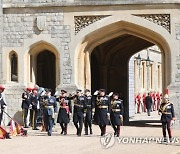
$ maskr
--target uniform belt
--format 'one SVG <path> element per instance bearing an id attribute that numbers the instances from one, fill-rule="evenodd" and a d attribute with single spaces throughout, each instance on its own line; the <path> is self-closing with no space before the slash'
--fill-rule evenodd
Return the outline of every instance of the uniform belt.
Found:
<path id="1" fill-rule="evenodd" d="M 161 112 L 164 114 L 172 114 L 169 112 Z"/>
<path id="2" fill-rule="evenodd" d="M 87 107 L 91 107 L 91 105 L 87 105 Z"/>
<path id="3" fill-rule="evenodd" d="M 83 109 L 83 105 L 75 104 L 74 105 L 78 107 L 82 107 Z"/>
<path id="4" fill-rule="evenodd" d="M 120 112 L 120 109 L 112 109 L 113 112 Z"/>
<path id="5" fill-rule="evenodd" d="M 104 108 L 108 108 L 108 106 L 98 106 L 98 108 L 103 109 Z"/>
<path id="6" fill-rule="evenodd" d="M 68 106 L 60 106 L 60 108 L 68 108 Z"/>

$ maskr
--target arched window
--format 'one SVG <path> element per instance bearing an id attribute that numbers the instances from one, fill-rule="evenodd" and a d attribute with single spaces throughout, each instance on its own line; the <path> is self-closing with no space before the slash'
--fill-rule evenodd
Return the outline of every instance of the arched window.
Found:
<path id="1" fill-rule="evenodd" d="M 17 54 L 16 53 L 12 53 L 10 56 L 10 60 L 11 70 L 11 81 L 18 81 L 18 61 Z"/>

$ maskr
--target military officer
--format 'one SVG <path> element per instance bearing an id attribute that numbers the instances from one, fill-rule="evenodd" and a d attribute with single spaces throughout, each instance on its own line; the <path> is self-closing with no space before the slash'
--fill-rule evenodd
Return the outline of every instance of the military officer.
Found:
<path id="1" fill-rule="evenodd" d="M 120 133 L 120 126 L 123 121 L 123 102 L 120 98 L 119 100 L 119 95 L 118 93 L 114 93 L 113 96 L 112 100 L 111 101 L 111 110 L 110 117 L 112 126 L 114 130 L 114 135 L 118 137 L 119 137 Z"/>
<path id="2" fill-rule="evenodd" d="M 95 110 L 94 102 L 92 100 L 92 96 L 90 94 L 90 90 L 88 89 L 87 88 L 84 92 L 85 100 L 86 98 L 87 106 L 86 113 L 84 122 L 85 130 L 85 135 L 88 135 L 88 126 L 89 128 L 90 134 L 94 133 L 92 131 L 92 118 L 94 114 Z"/>
<path id="3" fill-rule="evenodd" d="M 57 113 L 57 105 L 56 98 L 53 96 L 51 96 L 51 89 L 45 89 L 46 92 L 44 97 L 43 100 L 44 109 L 43 111 L 44 117 L 43 115 L 44 119 L 44 120 L 46 131 L 48 131 L 48 136 L 51 136 L 52 134 L 53 121 L 54 117 L 54 113 Z"/>
<path id="4" fill-rule="evenodd" d="M 159 115 L 161 114 L 162 129 L 163 133 L 164 142 L 167 142 L 166 133 L 166 127 L 168 132 L 169 138 L 170 143 L 172 140 L 171 124 L 175 119 L 175 116 L 174 109 L 173 105 L 169 100 L 168 94 L 165 94 L 164 97 L 164 102 L 160 105 L 159 114 Z"/>
<path id="5" fill-rule="evenodd" d="M 21 105 L 23 117 L 23 124 L 25 128 L 28 128 L 27 122 L 27 118 L 29 110 L 29 109 L 31 102 L 31 93 L 32 89 L 28 87 L 27 89 L 26 87 L 26 91 L 22 94 L 22 105 Z"/>
<path id="6" fill-rule="evenodd" d="M 3 116 L 3 112 L 6 106 L 6 104 L 2 94 L 5 88 L 2 86 L 0 86 L 0 127 L 1 125 L 1 124 Z"/>
<path id="7" fill-rule="evenodd" d="M 72 111 L 72 108 L 71 101 L 72 100 L 68 99 L 67 95 L 67 91 L 65 90 L 61 90 L 61 93 L 59 98 L 58 99 L 60 106 L 58 114 L 57 123 L 59 123 L 61 127 L 62 131 L 61 132 L 62 135 L 64 133 L 65 136 L 67 133 L 67 126 L 70 120 L 71 115 Z"/>
<path id="8" fill-rule="evenodd" d="M 94 119 L 96 123 L 97 124 L 99 125 L 101 132 L 101 136 L 105 135 L 106 131 L 106 125 L 107 125 L 109 121 L 108 119 L 110 119 L 110 101 L 109 97 L 105 95 L 105 89 L 100 89 L 97 96 L 96 95 L 95 104 L 95 112 Z M 95 95 L 97 94 L 97 90 L 94 94 Z"/>
<path id="9" fill-rule="evenodd" d="M 39 102 L 37 94 L 37 90 L 38 89 L 34 88 L 32 90 L 31 100 L 32 110 L 32 129 L 35 130 L 39 130 L 37 127 L 37 118 L 39 107 Z"/>
<path id="10" fill-rule="evenodd" d="M 87 105 L 85 97 L 81 95 L 82 90 L 78 89 L 76 91 L 76 95 L 74 97 L 74 106 L 73 117 L 73 121 L 75 126 L 77 130 L 77 135 L 80 136 L 81 136 L 83 124 L 83 122 L 85 115 L 86 103 Z"/>

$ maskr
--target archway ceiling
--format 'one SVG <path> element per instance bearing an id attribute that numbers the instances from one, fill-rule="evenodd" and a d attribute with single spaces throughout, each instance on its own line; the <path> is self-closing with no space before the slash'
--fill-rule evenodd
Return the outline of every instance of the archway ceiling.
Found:
<path id="1" fill-rule="evenodd" d="M 128 60 L 131 56 L 140 51 L 144 49 L 154 45 L 153 43 L 138 37 L 132 35 L 126 34 L 113 39 L 103 43 L 95 48 L 96 51 L 99 51 L 94 54 L 100 58 L 101 64 L 107 64 L 112 66 L 115 65 L 120 65 Z"/>

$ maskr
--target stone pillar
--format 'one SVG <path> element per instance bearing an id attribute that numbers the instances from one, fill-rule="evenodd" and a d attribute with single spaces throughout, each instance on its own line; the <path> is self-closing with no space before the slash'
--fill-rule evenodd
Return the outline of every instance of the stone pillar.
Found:
<path id="1" fill-rule="evenodd" d="M 2 0 L 0 0 L 0 84 L 2 81 L 2 40 L 3 34 L 2 36 L 3 22 L 3 15 L 2 4 Z"/>
<path id="2" fill-rule="evenodd" d="M 177 71 L 175 83 L 173 83 L 168 87 L 169 91 L 169 93 L 170 101 L 174 104 L 175 112 L 176 119 L 175 126 L 173 127 L 180 128 L 180 56 L 178 56 L 177 59 L 176 64 L 177 62 Z"/>
<path id="3" fill-rule="evenodd" d="M 91 74 L 90 61 L 90 57 L 89 52 L 86 52 L 85 55 L 85 88 L 90 89 L 91 89 Z"/>
<path id="4" fill-rule="evenodd" d="M 134 80 L 134 73 L 135 75 L 134 68 L 134 57 L 132 57 L 129 62 L 129 117 L 131 117 L 135 116 L 135 109 L 134 94 L 135 96 L 134 91 L 134 83 L 135 85 Z"/>

